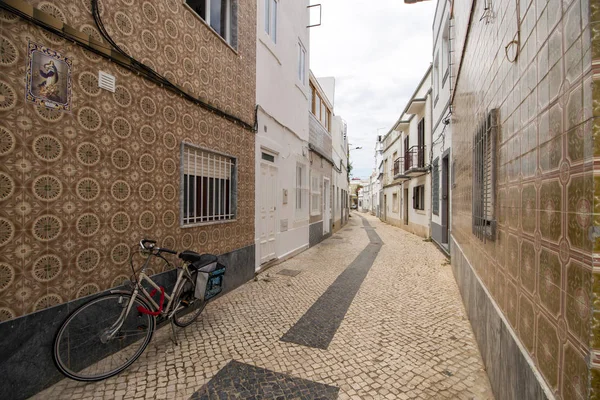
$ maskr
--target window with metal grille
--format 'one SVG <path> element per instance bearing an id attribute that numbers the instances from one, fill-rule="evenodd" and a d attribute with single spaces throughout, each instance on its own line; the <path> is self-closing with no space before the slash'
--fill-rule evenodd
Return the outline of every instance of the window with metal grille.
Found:
<path id="1" fill-rule="evenodd" d="M 498 110 L 493 108 L 480 124 L 474 136 L 473 155 L 473 183 L 472 188 L 473 192 L 472 197 L 473 201 L 472 212 L 473 233 L 481 240 L 485 243 L 488 240 L 495 240 L 496 227 L 495 212 L 495 208 L 496 158 L 496 141 Z"/>
<path id="2" fill-rule="evenodd" d="M 182 178 L 183 182 L 182 221 L 183 225 L 230 220 L 236 219 L 236 159 L 228 156 L 212 152 L 184 143 L 182 147 Z"/>
<path id="3" fill-rule="evenodd" d="M 433 161 L 432 168 L 432 213 L 439 216 L 439 158 L 437 158 Z"/>
<path id="4" fill-rule="evenodd" d="M 425 196 L 424 185 L 420 185 L 413 188 L 413 208 L 416 209 L 420 210 L 424 210 L 425 206 Z"/>

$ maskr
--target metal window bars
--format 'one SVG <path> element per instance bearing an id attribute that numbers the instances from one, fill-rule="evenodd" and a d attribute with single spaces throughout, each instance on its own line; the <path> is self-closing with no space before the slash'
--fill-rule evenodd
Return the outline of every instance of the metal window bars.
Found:
<path id="1" fill-rule="evenodd" d="M 183 175 L 183 188 L 182 221 L 183 225 L 229 220 L 235 219 L 235 170 L 236 162 L 234 158 L 197 148 L 184 143 L 182 153 Z"/>
<path id="2" fill-rule="evenodd" d="M 432 213 L 435 215 L 439 215 L 439 204 L 440 206 L 439 190 L 440 186 L 439 181 L 439 158 L 437 158 L 433 161 L 432 168 Z"/>
<path id="3" fill-rule="evenodd" d="M 498 126 L 498 109 L 492 109 L 480 124 L 474 137 L 473 150 L 473 176 L 472 197 L 473 201 L 472 210 L 472 224 L 473 234 L 483 242 L 495 240 L 496 230 L 495 210 L 496 204 L 495 200 L 496 196 L 495 190 L 496 180 L 496 139 Z"/>

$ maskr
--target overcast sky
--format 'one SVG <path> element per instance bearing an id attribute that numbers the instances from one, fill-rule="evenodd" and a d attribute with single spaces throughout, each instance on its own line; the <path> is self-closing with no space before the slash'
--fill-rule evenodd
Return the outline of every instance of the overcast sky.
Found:
<path id="1" fill-rule="evenodd" d="M 432 26 L 436 0 L 408 5 L 402 0 L 311 0 L 312 4 L 322 3 L 322 26 L 310 28 L 310 68 L 317 77 L 335 76 L 336 87 L 334 112 L 347 121 L 350 144 L 364 148 L 350 151 L 354 177 L 369 177 L 374 166 L 374 147 L 377 134 L 386 134 L 397 120 L 426 71 L 432 59 Z"/>

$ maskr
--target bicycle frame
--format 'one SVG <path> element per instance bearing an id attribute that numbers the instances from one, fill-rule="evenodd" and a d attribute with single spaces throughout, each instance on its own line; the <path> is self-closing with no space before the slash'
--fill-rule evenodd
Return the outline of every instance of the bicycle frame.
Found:
<path id="1" fill-rule="evenodd" d="M 155 289 L 160 291 L 160 286 L 157 284 L 145 273 L 152 257 L 158 257 L 162 259 L 172 266 L 172 264 L 158 254 L 150 253 L 136 279 L 135 286 L 128 304 L 115 323 L 106 331 L 105 340 L 112 339 L 122 326 L 126 317 L 131 311 L 136 298 L 140 295 L 156 310 L 160 310 L 160 306 L 154 300 L 148 291 L 142 286 L 142 282 L 146 282 Z M 170 319 L 180 309 L 175 307 L 174 303 L 176 295 L 179 293 L 180 288 L 184 281 L 183 277 L 185 273 L 191 279 L 187 266 L 185 263 L 182 267 L 177 267 L 177 280 L 170 294 L 164 293 L 164 297 L 168 301 L 166 306 L 161 311 L 160 316 Z"/>

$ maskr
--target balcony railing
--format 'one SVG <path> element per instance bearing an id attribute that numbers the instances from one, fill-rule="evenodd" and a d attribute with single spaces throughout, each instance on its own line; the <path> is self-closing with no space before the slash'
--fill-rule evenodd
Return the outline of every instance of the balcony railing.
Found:
<path id="1" fill-rule="evenodd" d="M 405 150 L 404 163 L 405 171 L 409 171 L 415 169 L 423 169 L 426 167 L 425 163 L 425 159 L 426 151 L 425 153 L 426 146 L 411 146 L 406 152 Z"/>
<path id="2" fill-rule="evenodd" d="M 400 157 L 394 160 L 393 169 L 393 175 L 394 179 L 408 179 L 411 177 L 421 175 L 429 170 L 429 167 L 426 163 L 426 155 L 425 146 L 413 146 L 406 151 L 403 157 Z"/>
<path id="3" fill-rule="evenodd" d="M 394 177 L 400 174 L 401 169 L 400 168 L 401 163 L 403 163 L 403 157 L 400 157 L 395 160 L 394 159 L 393 169 L 393 173 Z"/>

